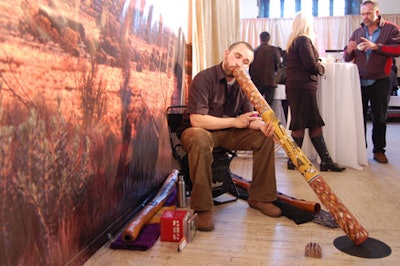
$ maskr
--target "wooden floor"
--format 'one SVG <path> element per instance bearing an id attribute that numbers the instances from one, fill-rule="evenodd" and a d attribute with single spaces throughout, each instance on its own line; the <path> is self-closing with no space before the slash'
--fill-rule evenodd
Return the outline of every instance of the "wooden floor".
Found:
<path id="1" fill-rule="evenodd" d="M 390 164 L 379 164 L 372 159 L 372 151 L 368 148 L 369 165 L 362 170 L 348 169 L 342 173 L 323 172 L 323 176 L 338 197 L 369 233 L 370 237 L 384 242 L 391 248 L 392 252 L 389 256 L 377 259 L 370 259 L 349 255 L 337 249 L 333 243 L 336 238 L 346 235 L 341 228 L 331 229 L 312 222 L 298 225 L 286 217 L 272 218 L 263 215 L 254 209 L 250 209 L 245 201 L 241 200 L 216 207 L 214 213 L 216 229 L 211 232 L 198 232 L 196 238 L 181 252 L 177 252 L 177 244 L 158 241 L 149 251 L 111 250 L 108 242 L 84 265 L 88 266 L 97 265 L 232 265 L 362 265 L 400 265 L 400 122 L 388 124 L 387 135 L 387 154 Z M 294 170 L 290 171 L 286 169 L 286 160 L 278 150 L 276 162 L 277 180 L 278 190 L 295 197 L 319 202 L 317 197 L 298 171 Z M 233 172 L 246 178 L 251 179 L 252 160 L 251 156 L 241 155 L 233 160 L 232 167 Z M 316 242 L 322 247 L 322 258 L 311 258 L 304 255 L 305 245 L 310 242 Z"/>

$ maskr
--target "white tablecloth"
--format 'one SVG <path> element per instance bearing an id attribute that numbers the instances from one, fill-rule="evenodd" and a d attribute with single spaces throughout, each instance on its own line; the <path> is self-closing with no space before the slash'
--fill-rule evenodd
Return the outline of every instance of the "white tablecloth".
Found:
<path id="1" fill-rule="evenodd" d="M 341 165 L 357 169 L 362 169 L 362 166 L 368 165 L 367 153 L 365 143 L 360 83 L 357 66 L 351 63 L 327 63 L 325 66 L 325 75 L 320 78 L 317 93 L 319 110 L 325 123 L 323 130 L 324 137 L 330 154 L 333 160 Z M 312 145 L 307 132 L 302 149 L 310 159 L 319 157 Z"/>
<path id="2" fill-rule="evenodd" d="M 285 100 L 286 98 L 285 85 L 279 84 L 278 83 L 276 90 L 275 88 L 274 99 L 271 107 L 274 111 L 276 116 L 279 120 L 281 122 L 282 126 L 286 128 L 286 120 L 284 111 L 282 105 L 282 100 Z"/>
<path id="3" fill-rule="evenodd" d="M 285 100 L 286 98 L 285 85 L 281 84 L 278 84 L 276 90 L 275 88 L 274 99 L 281 100 Z"/>

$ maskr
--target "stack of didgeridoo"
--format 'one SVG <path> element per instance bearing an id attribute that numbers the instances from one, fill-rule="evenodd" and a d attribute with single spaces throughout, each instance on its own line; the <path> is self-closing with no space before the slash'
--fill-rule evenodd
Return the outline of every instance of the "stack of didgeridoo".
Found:
<path id="1" fill-rule="evenodd" d="M 352 240 L 354 244 L 358 246 L 368 239 L 368 233 L 349 210 L 344 205 L 339 199 L 329 186 L 315 166 L 311 162 L 286 131 L 277 118 L 274 112 L 248 76 L 243 68 L 236 66 L 233 70 L 233 75 L 264 121 L 273 125 L 275 132 L 274 134 L 296 168 L 300 172 L 316 194 L 322 203 L 332 215 L 338 224 L 344 231 L 348 237 Z"/>
<path id="2" fill-rule="evenodd" d="M 140 232 L 143 227 L 162 207 L 170 194 L 174 190 L 178 175 L 178 170 L 173 170 L 164 182 L 160 190 L 149 203 L 147 203 L 141 211 L 135 215 L 131 222 L 127 226 L 122 233 L 122 240 L 128 242 L 134 241 L 138 236 Z"/>

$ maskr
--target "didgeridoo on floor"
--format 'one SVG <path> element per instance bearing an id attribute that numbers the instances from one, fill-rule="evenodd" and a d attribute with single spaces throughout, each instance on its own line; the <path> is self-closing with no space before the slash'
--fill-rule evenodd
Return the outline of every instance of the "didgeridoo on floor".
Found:
<path id="1" fill-rule="evenodd" d="M 277 198 L 287 203 L 307 212 L 315 213 L 319 213 L 321 209 L 321 208 L 320 204 L 316 202 L 308 201 L 302 199 L 298 199 L 278 191 L 277 196 Z M 232 179 L 234 184 L 238 186 L 247 190 L 250 186 L 250 182 L 242 180 L 237 179 L 233 177 Z"/>
<path id="2" fill-rule="evenodd" d="M 357 246 L 363 243 L 368 237 L 368 233 L 349 210 L 343 204 L 332 190 L 324 179 L 319 171 L 310 161 L 301 149 L 297 145 L 277 118 L 274 112 L 248 76 L 243 68 L 236 66 L 233 70 L 233 74 L 237 81 L 260 115 L 264 122 L 271 123 L 274 127 L 274 135 L 293 163 L 298 171 L 302 174 L 304 178 L 311 187 L 322 203 L 332 215 L 338 224 L 352 241 Z"/>
<path id="3" fill-rule="evenodd" d="M 134 241 L 139 236 L 140 231 L 147 222 L 161 209 L 168 197 L 172 192 L 174 190 L 175 186 L 178 176 L 178 170 L 173 170 L 165 180 L 160 190 L 149 203 L 147 203 L 141 211 L 135 215 L 131 222 L 127 226 L 122 233 L 122 237 L 123 241 L 128 242 Z"/>

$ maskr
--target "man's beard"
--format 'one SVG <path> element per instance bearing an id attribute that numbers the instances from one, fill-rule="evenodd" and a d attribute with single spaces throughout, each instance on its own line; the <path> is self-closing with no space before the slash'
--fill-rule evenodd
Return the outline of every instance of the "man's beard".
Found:
<path id="1" fill-rule="evenodd" d="M 372 24 L 370 20 L 365 20 L 363 23 L 367 26 L 371 26 Z"/>
<path id="2" fill-rule="evenodd" d="M 376 21 L 376 19 L 374 20 L 368 19 L 364 21 L 363 20 L 364 25 L 368 26 L 369 27 L 374 25 Z"/>
<path id="3" fill-rule="evenodd" d="M 223 69 L 225 76 L 230 77 L 228 78 L 232 78 L 234 77 L 232 71 L 233 67 L 230 67 L 229 64 L 225 63 L 223 65 Z"/>
<path id="4" fill-rule="evenodd" d="M 233 71 L 229 71 L 229 73 L 225 73 L 227 77 L 232 78 L 234 78 L 234 76 L 232 72 Z"/>

